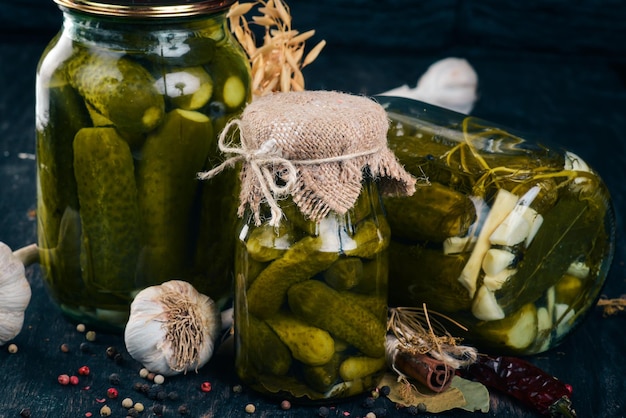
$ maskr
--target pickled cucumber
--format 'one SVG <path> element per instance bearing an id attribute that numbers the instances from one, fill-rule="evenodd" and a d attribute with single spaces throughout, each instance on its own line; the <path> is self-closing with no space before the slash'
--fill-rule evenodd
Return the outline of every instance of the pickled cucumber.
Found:
<path id="1" fill-rule="evenodd" d="M 442 242 L 447 238 L 455 236 L 465 236 L 476 217 L 474 205 L 468 196 L 436 182 L 433 182 L 429 185 L 418 187 L 413 195 L 408 197 L 384 197 L 384 203 L 392 233 L 392 239 L 408 240 L 410 242 L 428 241 Z"/>
<path id="2" fill-rule="evenodd" d="M 339 372 L 340 377 L 345 381 L 350 381 L 363 378 L 380 372 L 384 370 L 386 366 L 386 359 L 384 356 L 376 358 L 361 356 L 352 356 L 344 360 L 340 365 Z"/>
<path id="3" fill-rule="evenodd" d="M 176 277 L 191 269 L 193 262 L 192 247 L 195 235 L 190 223 L 194 217 L 192 212 L 200 183 L 196 174 L 203 169 L 209 151 L 212 134 L 212 126 L 209 118 L 199 112 L 176 109 L 167 114 L 163 123 L 157 130 L 149 134 L 143 148 L 137 171 L 137 184 L 145 246 L 142 255 L 142 268 L 146 274 L 141 279 L 141 285 L 156 284 Z"/>
<path id="4" fill-rule="evenodd" d="M 389 278 L 393 285 L 389 287 L 389 305 L 394 306 L 421 306 L 425 301 L 430 309 L 443 312 L 456 312 L 470 309 L 472 302 L 465 287 L 457 280 L 469 257 L 468 253 L 445 255 L 440 250 L 427 248 L 419 245 L 406 245 L 392 241 L 389 251 Z"/>
<path id="5" fill-rule="evenodd" d="M 323 393 L 329 390 L 337 381 L 339 377 L 339 368 L 343 355 L 336 353 L 332 356 L 331 360 L 324 364 L 319 366 L 310 366 L 304 365 L 302 368 L 303 375 L 305 382 L 315 390 Z"/>
<path id="6" fill-rule="evenodd" d="M 221 102 L 228 112 L 240 108 L 251 99 L 250 78 L 250 70 L 247 59 L 242 59 L 245 54 L 242 50 L 231 45 L 217 45 L 214 58 L 207 66 L 208 72 L 217 76 L 214 79 L 214 90 L 212 101 Z"/>
<path id="7" fill-rule="evenodd" d="M 348 256 L 354 256 L 367 259 L 371 259 L 382 253 L 388 247 L 390 240 L 389 238 L 390 234 L 389 225 L 384 217 L 380 217 L 375 220 L 366 220 L 357 225 L 355 234 L 352 237 L 353 243 L 347 244 L 344 243 L 344 253 Z"/>
<path id="8" fill-rule="evenodd" d="M 240 346 L 238 357 L 238 367 L 240 376 L 249 376 L 256 371 L 258 373 L 268 373 L 272 375 L 281 376 L 286 374 L 290 369 L 292 362 L 292 357 L 288 348 L 265 322 L 258 319 L 251 315 L 247 315 L 245 320 L 239 321 L 237 329 L 239 334 L 238 342 Z"/>
<path id="9" fill-rule="evenodd" d="M 147 132 L 155 128 L 163 120 L 165 106 L 163 98 L 154 85 L 155 81 L 150 73 L 140 65 L 129 59 L 113 53 L 100 53 L 93 51 L 81 49 L 77 49 L 67 65 L 68 80 L 84 99 L 90 105 L 103 117 L 110 120 L 117 127 L 121 129 L 136 132 Z"/>
<path id="10" fill-rule="evenodd" d="M 170 98 L 170 100 L 175 106 L 185 110 L 195 110 L 199 109 L 208 103 L 213 93 L 213 81 L 210 75 L 199 65 L 194 67 L 178 68 L 156 80 L 155 85 L 159 93 Z"/>
<path id="11" fill-rule="evenodd" d="M 495 321 L 480 322 L 472 328 L 480 337 L 486 339 L 486 345 L 490 346 L 492 349 L 503 350 L 507 352 L 518 352 L 523 353 L 530 345 L 534 343 L 538 332 L 538 323 L 537 310 L 534 304 L 529 303 L 524 305 L 517 311 L 500 320 Z"/>
<path id="12" fill-rule="evenodd" d="M 199 281 L 197 287 L 199 291 L 210 296 L 220 303 L 220 299 L 230 298 L 234 276 L 234 258 L 238 233 L 239 220 L 237 216 L 237 210 L 239 203 L 239 196 L 240 184 L 237 170 L 225 170 L 214 178 L 200 182 L 200 208 L 195 257 L 195 269 L 203 275 L 204 279 Z M 249 272 L 253 275 L 248 277 L 249 281 L 255 278 L 264 264 L 248 258 Z M 210 150 L 208 159 L 203 170 L 209 170 L 212 166 L 212 159 L 216 157 L 219 151 L 214 143 Z M 215 128 L 213 124 L 213 132 L 216 132 Z"/>
<path id="13" fill-rule="evenodd" d="M 344 340 L 369 357 L 380 357 L 384 355 L 384 347 L 386 328 L 385 318 L 377 317 L 362 306 L 347 303 L 338 292 L 318 280 L 309 280 L 291 286 L 288 291 L 288 301 L 291 311 L 313 325 L 326 330 L 336 337 Z"/>
<path id="14" fill-rule="evenodd" d="M 81 255 L 81 220 L 78 211 L 70 207 L 67 207 L 61 219 L 59 230 L 59 237 L 57 246 L 53 248 L 39 247 L 39 264 L 46 280 L 57 295 L 63 295 L 60 299 L 66 299 L 83 290 L 85 286 L 82 279 L 80 259 Z"/>
<path id="15" fill-rule="evenodd" d="M 78 200 L 76 194 L 76 181 L 74 177 L 73 158 L 73 143 L 75 135 L 82 127 L 90 126 L 89 114 L 82 99 L 73 88 L 62 79 L 62 75 L 57 73 L 48 89 L 49 95 L 49 105 L 46 113 L 47 120 L 37 120 L 37 142 L 36 140 L 38 191 L 39 195 L 37 212 L 39 247 L 44 248 L 56 248 L 61 220 L 67 208 L 78 209 Z"/>
<path id="16" fill-rule="evenodd" d="M 83 258 L 83 273 L 89 284 L 101 289 L 122 291 L 135 289 L 135 273 L 139 256 L 140 244 L 140 216 L 132 155 L 128 145 L 116 132 L 114 128 L 83 128 L 76 135 L 74 142 L 74 169 L 76 177 L 84 246 L 87 252 Z"/>
<path id="17" fill-rule="evenodd" d="M 275 260 L 264 270 L 259 275 L 247 291 L 249 311 L 261 318 L 267 318 L 277 313 L 284 301 L 288 290 L 293 284 L 301 282 L 328 268 L 339 256 L 337 252 L 325 252 L 319 251 L 322 241 L 318 238 L 307 236 L 298 241 L 289 248 L 282 257 Z"/>
<path id="18" fill-rule="evenodd" d="M 286 314 L 278 314 L 266 320 L 267 323 L 278 336 L 281 340 L 290 350 L 294 359 L 298 360 L 307 365 L 314 366 L 319 366 L 329 362 L 335 353 L 334 340 L 327 331 L 314 327 L 299 319 Z"/>
<path id="19" fill-rule="evenodd" d="M 363 277 L 363 263 L 360 258 L 354 257 L 349 257 L 345 258 L 341 258 L 331 265 L 323 274 L 324 280 L 332 287 L 337 290 L 346 290 L 351 289 L 360 283 Z"/>

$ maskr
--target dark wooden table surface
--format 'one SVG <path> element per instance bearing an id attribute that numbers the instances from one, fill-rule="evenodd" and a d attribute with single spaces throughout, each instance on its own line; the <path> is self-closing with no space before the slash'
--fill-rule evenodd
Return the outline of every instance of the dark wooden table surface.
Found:
<path id="1" fill-rule="evenodd" d="M 331 36 L 342 27 L 326 24 L 320 32 L 335 41 L 307 71 L 308 88 L 340 90 L 364 94 L 375 94 L 405 83 L 413 84 L 431 62 L 447 56 L 463 56 L 474 66 L 480 78 L 480 98 L 472 114 L 528 133 L 530 138 L 545 139 L 558 143 L 584 158 L 605 180 L 613 197 L 616 213 L 616 247 L 614 260 L 604 291 L 611 298 L 626 293 L 626 240 L 624 232 L 624 216 L 626 210 L 626 62 L 624 55 L 610 51 L 576 53 L 540 50 L 513 50 L 496 45 L 482 47 L 477 44 L 456 45 L 448 44 L 431 49 L 411 50 L 380 44 L 373 48 L 340 43 L 341 36 Z M 140 365 L 124 354 L 121 363 L 106 356 L 106 348 L 112 346 L 125 353 L 121 335 L 97 333 L 96 340 L 81 349 L 86 334 L 76 332 L 75 325 L 65 320 L 46 292 L 37 265 L 26 269 L 33 293 L 21 334 L 12 341 L 20 350 L 11 355 L 4 345 L 0 352 L 0 418 L 20 416 L 20 411 L 28 407 L 33 417 L 74 417 L 97 416 L 105 403 L 111 407 L 114 416 L 125 417 L 120 401 L 127 396 L 148 407 L 142 416 L 152 416 L 155 403 L 165 405 L 163 416 L 177 417 L 179 405 L 187 405 L 191 417 L 315 417 L 318 407 L 294 406 L 289 410 L 281 410 L 279 401 L 261 397 L 244 387 L 241 394 L 232 390 L 238 383 L 234 376 L 231 350 L 225 347 L 199 372 L 167 379 L 164 387 L 172 398 L 158 400 L 133 390 L 134 383 L 143 381 L 138 375 Z M 0 44 L 0 239 L 15 250 L 36 240 L 34 133 L 34 81 L 37 62 L 48 38 L 28 36 L 3 38 Z M 626 313 L 604 318 L 600 309 L 594 309 L 579 329 L 558 348 L 527 359 L 574 387 L 573 402 L 579 417 L 626 417 Z M 482 416 L 535 417 L 524 405 L 494 393 L 488 414 L 454 411 L 429 416 L 455 417 Z M 386 408 L 388 417 L 410 416 L 384 399 L 378 399 L 374 408 L 362 406 L 363 397 L 335 405 L 330 416 L 362 417 L 375 408 Z M 85 364 L 92 372 L 76 386 L 61 386 L 56 382 L 59 374 L 74 374 Z M 107 399 L 106 389 L 114 385 L 108 379 L 113 373 L 120 376 L 118 400 Z M 252 416 L 243 411 L 246 404 L 254 404 L 257 410 Z M 200 391 L 201 382 L 211 382 L 211 392 Z M 61 344 L 67 344 L 69 352 L 60 351 Z"/>

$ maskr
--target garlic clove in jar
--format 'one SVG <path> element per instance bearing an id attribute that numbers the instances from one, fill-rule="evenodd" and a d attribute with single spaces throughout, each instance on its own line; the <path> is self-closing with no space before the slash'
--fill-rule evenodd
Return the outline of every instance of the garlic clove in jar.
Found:
<path id="1" fill-rule="evenodd" d="M 124 333 L 126 348 L 131 357 L 153 372 L 168 376 L 174 375 L 192 370 L 197 370 L 206 364 L 212 356 L 217 338 L 221 330 L 221 315 L 213 300 L 197 291 L 192 285 L 184 281 L 172 280 L 162 284 L 145 288 L 136 295 L 131 305 L 129 318 Z"/>

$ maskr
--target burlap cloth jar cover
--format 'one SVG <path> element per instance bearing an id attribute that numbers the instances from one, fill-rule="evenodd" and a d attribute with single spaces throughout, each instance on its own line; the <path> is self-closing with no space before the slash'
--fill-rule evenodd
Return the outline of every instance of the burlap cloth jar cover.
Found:
<path id="1" fill-rule="evenodd" d="M 276 200 L 290 195 L 302 213 L 313 221 L 321 220 L 331 211 L 344 215 L 354 204 L 360 193 L 365 169 L 378 181 L 380 192 L 385 195 L 412 195 L 415 190 L 415 178 L 403 168 L 387 145 L 388 118 L 384 109 L 370 98 L 331 91 L 304 91 L 275 93 L 257 98 L 245 108 L 240 118 L 230 122 L 221 133 L 219 145 L 222 152 L 233 156 L 220 165 L 198 176 L 203 179 L 209 178 L 242 160 L 239 217 L 243 215 L 248 204 L 254 216 L 255 225 L 261 223 L 261 204 L 265 202 L 271 209 L 270 225 L 279 225 L 282 214 Z M 234 131 L 236 126 L 239 131 L 239 144 Z"/>

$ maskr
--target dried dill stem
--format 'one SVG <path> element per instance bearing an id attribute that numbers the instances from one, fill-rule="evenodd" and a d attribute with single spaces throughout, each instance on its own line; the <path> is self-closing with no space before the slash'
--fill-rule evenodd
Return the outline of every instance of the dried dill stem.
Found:
<path id="1" fill-rule="evenodd" d="M 291 16 L 288 6 L 281 0 L 258 0 L 251 3 L 234 3 L 227 14 L 231 30 L 246 52 L 251 63 L 252 87 L 253 96 L 258 97 L 273 92 L 302 91 L 306 88 L 302 69 L 314 61 L 325 46 L 325 40 L 320 41 L 304 56 L 305 42 L 315 35 L 315 30 L 310 30 L 303 33 L 293 29 L 291 25 Z M 249 27 L 251 23 L 265 28 L 262 45 L 258 46 L 253 30 Z M 250 23 L 245 17 L 257 6 L 259 15 L 253 15 Z"/>
<path id="2" fill-rule="evenodd" d="M 398 374 L 400 379 L 408 383 L 408 378 L 414 378 L 435 392 L 440 392 L 446 389 L 449 385 L 456 369 L 469 365 L 476 361 L 478 354 L 476 348 L 460 345 L 460 339 L 449 334 L 439 322 L 430 318 L 429 314 L 424 304 L 424 308 L 408 307 L 390 308 L 390 315 L 388 323 L 388 333 L 386 349 L 388 362 Z M 462 326 L 441 314 L 437 314 L 453 323 L 462 328 Z"/>

